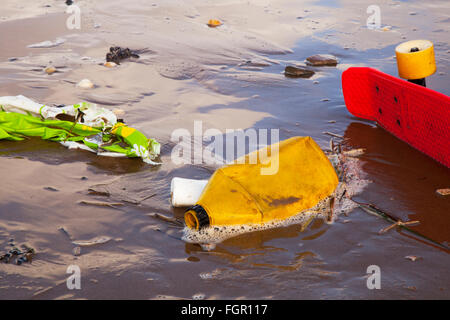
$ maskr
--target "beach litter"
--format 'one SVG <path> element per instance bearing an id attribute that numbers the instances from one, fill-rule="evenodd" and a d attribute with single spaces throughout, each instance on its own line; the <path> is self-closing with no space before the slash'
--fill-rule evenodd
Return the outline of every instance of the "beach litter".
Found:
<path id="1" fill-rule="evenodd" d="M 123 123 L 118 121 L 116 115 L 110 110 L 90 103 L 82 102 L 78 104 L 54 107 L 37 103 L 23 96 L 8 96 L 0 97 L 0 140 L 4 139 L 16 141 L 23 140 L 27 137 L 39 137 L 43 139 L 57 142 L 70 149 L 80 149 L 90 151 L 100 156 L 140 158 L 146 163 L 154 165 L 159 163 L 153 161 L 160 155 L 160 144 L 152 138 L 148 139 L 145 135 L 133 128 L 127 126 Z"/>
<path id="2" fill-rule="evenodd" d="M 179 178 L 173 178 L 171 190 L 171 202 L 174 207 L 184 205 L 193 207 L 188 208 L 185 217 L 186 226 L 183 230 L 183 240 L 189 243 L 199 243 L 204 250 L 211 250 L 218 243 L 235 236 L 246 233 L 297 224 L 304 230 L 316 217 L 328 223 L 333 223 L 340 214 L 345 214 L 359 206 L 350 199 L 362 191 L 370 181 L 365 180 L 357 158 L 345 156 L 341 151 L 341 145 L 332 143 L 332 150 L 323 152 L 312 139 L 307 137 L 294 137 L 283 143 L 292 144 L 291 148 L 285 145 L 279 148 L 279 172 L 271 176 L 256 175 L 255 169 L 261 169 L 261 163 L 248 165 L 249 161 L 243 161 L 235 160 L 235 165 L 231 164 L 218 170 L 209 180 L 192 180 L 188 183 Z M 271 161 L 266 158 L 265 165 Z M 247 160 L 252 154 L 245 155 Z M 247 166 L 254 166 L 250 170 Z M 259 210 L 264 210 L 262 214 Z"/>
<path id="3" fill-rule="evenodd" d="M 283 220 L 326 201 L 327 197 L 333 193 L 338 184 L 338 177 L 330 161 L 311 137 L 293 137 L 249 154 L 238 160 L 215 171 L 199 198 L 196 204 L 185 213 L 185 222 L 188 227 L 198 230 L 207 226 L 269 223 L 273 220 Z M 271 166 L 276 164 L 277 168 Z"/>

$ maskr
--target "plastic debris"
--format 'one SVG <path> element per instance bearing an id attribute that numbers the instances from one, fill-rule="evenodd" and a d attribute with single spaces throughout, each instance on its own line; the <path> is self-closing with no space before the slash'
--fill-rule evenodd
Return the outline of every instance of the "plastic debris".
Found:
<path id="1" fill-rule="evenodd" d="M 283 220 L 313 207 L 326 200 L 334 191 L 338 184 L 338 177 L 330 161 L 311 137 L 294 137 L 251 153 L 215 171 L 205 188 L 196 204 L 185 213 L 185 221 L 187 226 L 193 229 L 200 229 L 206 226 L 250 224 L 262 224 L 277 220 Z"/>
<path id="2" fill-rule="evenodd" d="M 77 148 L 97 153 L 97 155 L 113 157 L 139 157 L 145 162 L 151 164 L 160 164 L 153 161 L 160 153 L 160 145 L 156 140 L 147 138 L 140 132 L 117 121 L 117 117 L 111 110 L 92 104 L 84 102 L 78 104 L 58 107 L 52 107 L 40 104 L 20 95 L 14 96 L 0 97 L 0 139 L 15 140 L 13 141 L 23 140 L 25 136 L 36 136 L 46 140 L 56 141 L 69 148 Z"/>
<path id="3" fill-rule="evenodd" d="M 187 179 L 176 177 L 171 180 L 171 200 L 172 206 L 177 207 L 183 207 L 190 206 L 194 205 L 199 198 L 209 180 L 199 180 Z"/>

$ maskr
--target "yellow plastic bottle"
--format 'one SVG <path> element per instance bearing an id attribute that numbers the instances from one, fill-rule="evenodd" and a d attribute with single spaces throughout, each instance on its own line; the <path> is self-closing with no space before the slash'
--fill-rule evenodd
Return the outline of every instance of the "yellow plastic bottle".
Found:
<path id="1" fill-rule="evenodd" d="M 196 205 L 188 209 L 185 214 L 185 224 L 192 229 L 198 229 L 210 225 L 262 224 L 275 219 L 285 219 L 307 209 L 314 207 L 317 203 L 333 193 L 338 184 L 338 178 L 332 165 L 324 153 L 311 137 L 293 137 L 249 154 L 237 160 L 233 164 L 227 165 L 215 171 L 202 193 Z"/>

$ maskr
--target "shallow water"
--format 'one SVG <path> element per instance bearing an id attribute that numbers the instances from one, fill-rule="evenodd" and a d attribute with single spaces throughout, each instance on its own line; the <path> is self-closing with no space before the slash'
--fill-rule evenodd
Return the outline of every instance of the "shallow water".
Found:
<path id="1" fill-rule="evenodd" d="M 215 167 L 208 165 L 175 165 L 170 159 L 173 146 L 170 136 L 174 129 L 185 128 L 192 132 L 194 120 L 202 120 L 205 128 L 280 129 L 280 140 L 301 134 L 311 136 L 325 149 L 330 138 L 321 132 L 330 131 L 344 136 L 347 148 L 366 148 L 365 154 L 360 157 L 363 169 L 371 183 L 358 200 L 376 205 L 399 219 L 421 221 L 413 229 L 440 243 L 448 245 L 450 231 L 450 200 L 436 194 L 435 189 L 449 187 L 450 171 L 371 123 L 351 116 L 345 108 L 340 81 L 341 72 L 350 65 L 369 65 L 396 76 L 394 50 L 396 43 L 417 38 L 429 39 L 435 43 L 438 72 L 426 80 L 429 87 L 449 95 L 450 49 L 444 36 L 450 25 L 449 8 L 445 1 L 436 1 L 433 6 L 417 2 L 386 1 L 382 3 L 383 23 L 393 26 L 390 32 L 365 30 L 366 8 L 371 2 L 331 1 L 260 4 L 234 2 L 208 3 L 168 1 L 149 6 L 145 1 L 127 1 L 126 7 L 120 0 L 92 4 L 79 1 L 83 11 L 82 30 L 68 30 L 65 26 L 64 6 L 54 1 L 47 16 L 0 22 L 0 32 L 11 36 L 0 39 L 0 69 L 0 96 L 21 94 L 43 103 L 75 103 L 81 100 L 89 100 L 124 109 L 126 122 L 162 143 L 161 166 L 151 167 L 135 159 L 108 159 L 86 152 L 69 150 L 55 143 L 32 139 L 21 142 L 0 141 L 0 166 L 4 184 L 0 196 L 0 248 L 4 248 L 11 237 L 18 244 L 27 243 L 38 251 L 33 263 L 24 265 L 0 264 L 0 298 L 42 299 L 65 298 L 191 298 L 200 292 L 206 299 L 271 298 L 281 299 L 362 298 L 449 298 L 449 253 L 395 229 L 379 236 L 378 231 L 387 226 L 387 222 L 358 209 L 329 225 L 317 219 L 304 230 L 298 225 L 244 234 L 227 240 L 208 251 L 198 245 L 183 242 L 181 228 L 148 215 L 155 212 L 182 219 L 183 210 L 170 207 L 170 180 L 176 176 L 200 179 L 208 179 Z M 340 61 L 337 67 L 316 68 L 317 73 L 310 79 L 286 79 L 282 73 L 286 64 L 298 62 L 315 53 L 333 53 Z M 98 66 L 111 44 L 149 50 L 136 62 L 125 62 L 113 70 Z M 58 230 L 61 226 L 76 240 L 86 240 L 99 236 L 112 237 L 107 243 L 81 248 L 81 256 L 71 254 L 74 247 L 67 235 Z M 65 282 L 67 265 L 79 264 L 82 274 L 82 290 L 68 290 Z M 380 266 L 382 275 L 381 290 L 368 290 L 366 286 L 366 268 L 374 264 Z M 55 48 L 33 49 L 26 45 L 63 37 L 67 42 Z M 123 206 L 115 208 L 81 205 L 79 200 L 122 202 Z M 98 87 L 91 91 L 77 90 L 73 84 L 83 78 L 90 78 Z M 224 29 L 210 30 L 202 23 L 215 16 L 225 20 Z M 62 72 L 49 76 L 38 69 L 54 64 Z M 89 188 L 109 192 L 109 197 L 89 193 Z M 413 262 L 404 257 L 412 255 L 421 257 Z M 41 14 L 40 9 L 33 8 L 31 16 Z M 255 16 L 247 17 L 248 5 Z"/>

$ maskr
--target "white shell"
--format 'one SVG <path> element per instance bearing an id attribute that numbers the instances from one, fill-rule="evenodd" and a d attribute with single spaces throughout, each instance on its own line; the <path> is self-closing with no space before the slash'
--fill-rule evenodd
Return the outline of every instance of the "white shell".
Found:
<path id="1" fill-rule="evenodd" d="M 77 87 L 83 88 L 84 89 L 93 88 L 94 86 L 94 84 L 88 79 L 84 79 L 80 81 L 77 85 Z"/>

